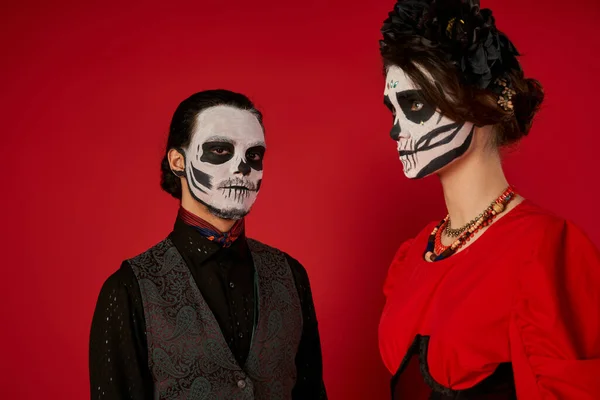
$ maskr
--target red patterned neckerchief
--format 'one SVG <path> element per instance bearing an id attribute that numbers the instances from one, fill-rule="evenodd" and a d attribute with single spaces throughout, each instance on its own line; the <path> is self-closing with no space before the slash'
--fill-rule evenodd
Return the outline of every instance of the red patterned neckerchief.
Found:
<path id="1" fill-rule="evenodd" d="M 236 240 L 240 237 L 244 230 L 244 219 L 237 220 L 229 232 L 221 232 L 212 225 L 196 215 L 186 210 L 181 206 L 178 213 L 179 218 L 185 223 L 196 229 L 200 234 L 208 239 L 225 247 L 229 247 Z"/>

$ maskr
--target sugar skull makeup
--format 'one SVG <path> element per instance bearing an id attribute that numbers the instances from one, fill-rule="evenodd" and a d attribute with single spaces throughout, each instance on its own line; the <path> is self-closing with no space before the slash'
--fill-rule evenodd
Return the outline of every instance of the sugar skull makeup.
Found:
<path id="1" fill-rule="evenodd" d="M 399 67 L 393 66 L 388 69 L 384 94 L 384 103 L 394 115 L 393 127 L 390 133 L 393 140 L 397 142 L 397 148 L 404 170 L 405 175 L 409 178 L 422 178 L 434 173 L 463 155 L 468 149 L 472 140 L 474 129 L 474 124 L 468 122 L 458 123 L 442 115 L 433 105 L 427 104 L 421 92 Z"/>
<path id="2" fill-rule="evenodd" d="M 248 111 L 226 106 L 216 106 L 203 110 L 197 117 L 195 127 L 189 146 L 182 150 L 185 154 L 185 174 L 191 194 L 198 201 L 206 205 L 213 214 L 221 218 L 232 219 L 240 219 L 249 212 L 256 198 L 261 185 L 264 153 L 266 148 L 263 129 L 255 115 Z"/>

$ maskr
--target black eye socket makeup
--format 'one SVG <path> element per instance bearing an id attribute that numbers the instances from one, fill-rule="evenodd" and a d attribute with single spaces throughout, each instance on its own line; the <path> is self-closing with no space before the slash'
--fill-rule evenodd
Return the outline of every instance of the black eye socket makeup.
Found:
<path id="1" fill-rule="evenodd" d="M 386 95 L 384 96 L 384 100 L 383 102 L 386 107 L 394 114 L 395 114 L 395 109 L 391 101 L 390 100 L 388 95 Z"/>
<path id="2" fill-rule="evenodd" d="M 399 140 L 400 132 L 400 127 L 399 123 L 396 122 L 396 112 L 394 107 L 392 103 L 387 95 L 385 95 L 384 98 L 384 105 L 389 109 L 392 114 L 392 121 L 393 127 L 390 133 L 390 137 L 395 141 Z"/>
<path id="3" fill-rule="evenodd" d="M 232 159 L 234 155 L 234 147 L 232 143 L 226 142 L 218 141 L 220 142 L 205 142 L 202 146 L 202 154 L 199 161 L 217 165 L 222 164 Z"/>
<path id="4" fill-rule="evenodd" d="M 256 146 L 249 148 L 246 152 L 246 160 L 250 167 L 258 171 L 262 171 L 263 167 L 263 160 L 266 149 L 264 146 Z"/>
<path id="5" fill-rule="evenodd" d="M 412 122 L 418 124 L 426 122 L 436 113 L 436 107 L 433 107 L 426 102 L 423 96 L 422 91 L 418 90 L 406 90 L 408 91 L 397 92 L 396 97 L 399 105 L 407 119 Z M 416 110 L 412 108 L 416 103 L 420 103 L 422 105 Z"/>

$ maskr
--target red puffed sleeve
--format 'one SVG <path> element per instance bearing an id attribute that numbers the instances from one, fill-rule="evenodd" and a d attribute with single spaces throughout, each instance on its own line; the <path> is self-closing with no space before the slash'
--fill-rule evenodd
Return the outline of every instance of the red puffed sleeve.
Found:
<path id="1" fill-rule="evenodd" d="M 404 262 L 404 259 L 408 250 L 411 246 L 413 242 L 413 239 L 410 239 L 402 243 L 402 244 L 397 251 L 389 268 L 387 274 L 384 284 L 383 289 L 384 294 L 387 298 L 392 293 L 395 285 L 402 277 L 407 271 L 407 267 Z"/>
<path id="2" fill-rule="evenodd" d="M 553 220 L 543 224 L 531 239 L 532 257 L 519 269 L 518 290 L 509 328 L 511 352 L 518 398 L 526 400 L 553 399 L 600 400 L 600 254 L 584 233 L 568 222 Z"/>

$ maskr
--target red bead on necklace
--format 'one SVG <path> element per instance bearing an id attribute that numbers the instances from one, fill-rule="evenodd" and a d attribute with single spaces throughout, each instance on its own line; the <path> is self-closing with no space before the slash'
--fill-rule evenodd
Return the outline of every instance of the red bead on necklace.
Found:
<path id="1" fill-rule="evenodd" d="M 448 226 L 448 218 L 446 218 L 440 227 L 440 228 L 435 236 L 435 254 L 439 255 L 443 253 L 449 246 L 444 245 L 442 242 L 442 234 L 447 226 Z"/>

